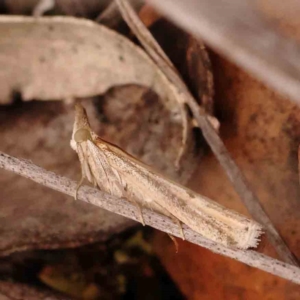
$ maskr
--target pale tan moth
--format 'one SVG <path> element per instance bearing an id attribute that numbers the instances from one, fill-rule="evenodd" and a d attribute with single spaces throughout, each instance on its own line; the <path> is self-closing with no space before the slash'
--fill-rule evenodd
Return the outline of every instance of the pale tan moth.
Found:
<path id="1" fill-rule="evenodd" d="M 192 229 L 207 238 L 226 246 L 244 249 L 257 246 L 263 228 L 256 222 L 247 218 L 236 212 L 228 209 L 215 202 L 188 189 L 159 174 L 150 167 L 139 161 L 116 146 L 103 140 L 91 130 L 85 109 L 78 102 L 75 107 L 76 113 L 71 142 L 71 147 L 77 152 L 81 165 L 82 177 L 76 191 L 75 200 L 79 188 L 85 177 L 93 184 L 102 190 L 118 197 L 125 198 L 138 206 L 141 222 L 143 223 L 142 207 L 147 207 L 176 220 L 181 228 L 182 222 Z M 184 237 L 181 229 L 182 237 Z"/>

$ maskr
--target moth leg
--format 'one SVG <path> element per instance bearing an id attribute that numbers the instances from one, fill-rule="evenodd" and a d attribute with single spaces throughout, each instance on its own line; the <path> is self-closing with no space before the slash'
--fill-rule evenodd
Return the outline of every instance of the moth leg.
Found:
<path id="1" fill-rule="evenodd" d="M 180 231 L 181 237 L 184 241 L 185 240 L 185 236 L 183 231 L 182 224 L 180 220 L 176 218 L 174 218 L 174 221 L 178 224 Z"/>
<path id="2" fill-rule="evenodd" d="M 125 199 L 132 203 L 137 207 L 139 211 L 140 221 L 143 225 L 144 227 L 145 225 L 145 223 L 142 211 L 142 209 L 139 203 L 134 200 L 134 199 L 127 198 Z"/>
<path id="3" fill-rule="evenodd" d="M 133 197 L 130 197 L 130 194 L 128 190 L 128 186 L 126 182 L 122 182 L 122 180 L 119 175 L 118 175 L 123 186 L 125 195 L 124 195 L 127 200 L 132 203 L 138 208 L 140 217 L 140 221 L 143 225 L 144 227 L 145 225 L 145 223 L 142 211 L 142 209 L 139 203 L 135 200 L 134 199 Z"/>
<path id="4" fill-rule="evenodd" d="M 85 177 L 84 177 L 83 173 L 81 177 L 81 178 L 78 184 L 77 185 L 75 192 L 74 199 L 75 197 L 75 201 L 76 199 L 77 201 L 78 191 L 81 186 L 83 182 Z"/>
<path id="5" fill-rule="evenodd" d="M 168 212 L 169 211 L 164 212 L 165 209 L 159 204 L 157 203 L 155 203 L 158 208 L 160 208 L 159 212 L 162 208 L 162 213 L 169 217 L 170 218 L 176 223 L 178 224 L 180 230 L 180 234 L 182 239 L 185 240 L 185 238 L 183 230 L 181 221 L 176 217 Z"/>
<path id="6" fill-rule="evenodd" d="M 168 234 L 168 235 L 174 244 L 176 251 L 177 254 L 178 252 L 178 247 L 179 249 L 178 243 L 174 236 L 173 236 L 170 234 Z"/>

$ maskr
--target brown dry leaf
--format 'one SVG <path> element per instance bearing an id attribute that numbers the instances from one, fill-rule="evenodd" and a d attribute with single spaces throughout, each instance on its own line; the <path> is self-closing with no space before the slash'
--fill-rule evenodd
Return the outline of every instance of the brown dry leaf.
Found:
<path id="1" fill-rule="evenodd" d="M 202 41 L 196 39 L 173 24 L 164 19 L 160 19 L 153 24 L 150 28 L 151 32 L 164 51 L 176 67 L 184 81 L 195 98 L 206 111 L 211 114 L 213 113 L 213 98 L 214 94 L 212 69 L 209 57 L 205 47 Z"/>
<path id="2" fill-rule="evenodd" d="M 0 281 L 0 299 L 3 300 L 25 300 L 23 299 L 30 300 L 72 300 L 68 296 L 62 295 L 59 293 L 52 291 L 34 287 L 30 287 L 27 285 L 19 283 Z"/>
<path id="3" fill-rule="evenodd" d="M 256 7 L 276 29 L 278 33 L 279 32 L 288 37 L 299 42 L 300 38 L 300 33 L 299 28 L 300 24 L 299 20 L 300 6 L 300 2 L 297 0 L 288 0 L 284 3 L 278 0 L 273 0 L 272 3 L 266 0 L 257 0 L 253 3 L 255 3 Z"/>
<path id="4" fill-rule="evenodd" d="M 300 258 L 300 208 L 299 204 L 300 194 L 297 169 L 297 151 L 300 140 L 300 109 L 286 99 L 281 98 L 231 64 L 218 57 L 213 57 L 216 92 L 216 105 L 222 126 L 221 131 L 222 138 L 234 158 L 245 173 L 251 185 L 258 195 L 271 218 L 292 251 L 296 256 Z M 188 243 L 180 243 L 178 255 L 174 253 L 172 244 L 157 232 L 157 236 L 155 248 L 167 269 L 188 299 L 231 299 L 248 300 L 252 299 L 293 300 L 299 299 L 299 286 L 269 274 L 246 266 L 212 253 Z M 245 214 L 245 209 L 213 155 L 209 155 L 201 163 L 201 167 L 192 182 L 191 187 L 209 197 L 218 198 L 222 204 L 227 205 Z M 275 251 L 266 245 L 262 245 L 265 254 L 276 256 Z"/>
<path id="5" fill-rule="evenodd" d="M 79 298 L 87 300 L 102 299 L 108 299 L 106 295 L 101 295 L 101 292 L 98 286 L 92 282 L 88 282 L 85 277 L 85 273 L 75 272 L 67 272 L 70 270 L 66 270 L 66 266 L 62 265 L 56 265 L 52 266 L 47 266 L 42 269 L 38 276 L 43 283 L 57 291 L 59 291 L 76 298 Z"/>

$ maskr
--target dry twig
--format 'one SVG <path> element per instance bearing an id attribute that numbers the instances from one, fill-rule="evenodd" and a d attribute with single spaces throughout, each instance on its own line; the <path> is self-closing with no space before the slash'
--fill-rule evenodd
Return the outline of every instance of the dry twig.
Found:
<path id="1" fill-rule="evenodd" d="M 112 1 L 98 16 L 95 20 L 95 21 L 111 28 L 114 28 L 118 26 L 123 19 L 120 13 L 117 5 L 115 1 Z M 132 4 L 136 10 L 139 10 L 142 6 L 144 1 L 140 0 L 135 0 L 131 2 L 133 3 Z"/>
<path id="2" fill-rule="evenodd" d="M 40 0 L 35 6 L 33 10 L 32 15 L 36 17 L 40 17 L 42 16 L 48 11 L 54 8 L 55 6 L 55 1 L 53 0 Z"/>
<path id="3" fill-rule="evenodd" d="M 183 224 L 184 233 L 186 240 L 211 250 L 216 253 L 221 254 L 256 268 L 260 269 L 298 284 L 300 284 L 300 268 L 290 265 L 254 251 L 231 249 L 206 239 Z M 32 180 L 37 183 L 48 187 L 68 195 L 74 196 L 77 183 L 66 178 L 57 175 L 52 172 L 43 169 L 26 160 L 21 160 L 0 152 L 0 168 L 11 171 Z M 134 220 L 139 221 L 139 216 L 136 212 L 136 207 L 128 201 L 114 197 L 97 189 L 83 186 L 78 193 L 78 199 L 91 204 Z M 145 208 L 143 212 L 145 223 L 152 227 L 180 238 L 181 234 L 177 224 L 167 217 L 159 214 Z"/>
<path id="4" fill-rule="evenodd" d="M 250 214 L 267 229 L 267 234 L 271 242 L 282 259 L 291 264 L 298 265 L 297 259 L 293 255 L 276 229 L 261 205 L 258 198 L 250 188 L 248 183 L 245 177 L 231 157 L 224 144 L 208 118 L 207 112 L 201 109 L 174 68 L 170 63 L 168 59 L 166 60 L 162 50 L 151 34 L 138 17 L 134 10 L 126 0 L 116 0 L 123 17 L 131 29 L 136 35 L 151 57 L 173 85 L 173 88 L 178 90 L 181 94 L 185 95 L 185 99 L 193 114 L 204 136 L 226 173 Z"/>

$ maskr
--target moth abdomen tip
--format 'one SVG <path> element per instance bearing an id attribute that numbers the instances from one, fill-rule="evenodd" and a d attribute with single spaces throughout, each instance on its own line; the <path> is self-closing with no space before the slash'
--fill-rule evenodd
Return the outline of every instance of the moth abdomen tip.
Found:
<path id="1" fill-rule="evenodd" d="M 258 246 L 261 239 L 261 235 L 263 234 L 263 229 L 259 224 L 255 223 L 252 224 L 246 228 L 246 234 L 241 239 L 241 243 L 237 246 L 240 248 L 245 250 L 249 248 L 255 248 Z"/>

